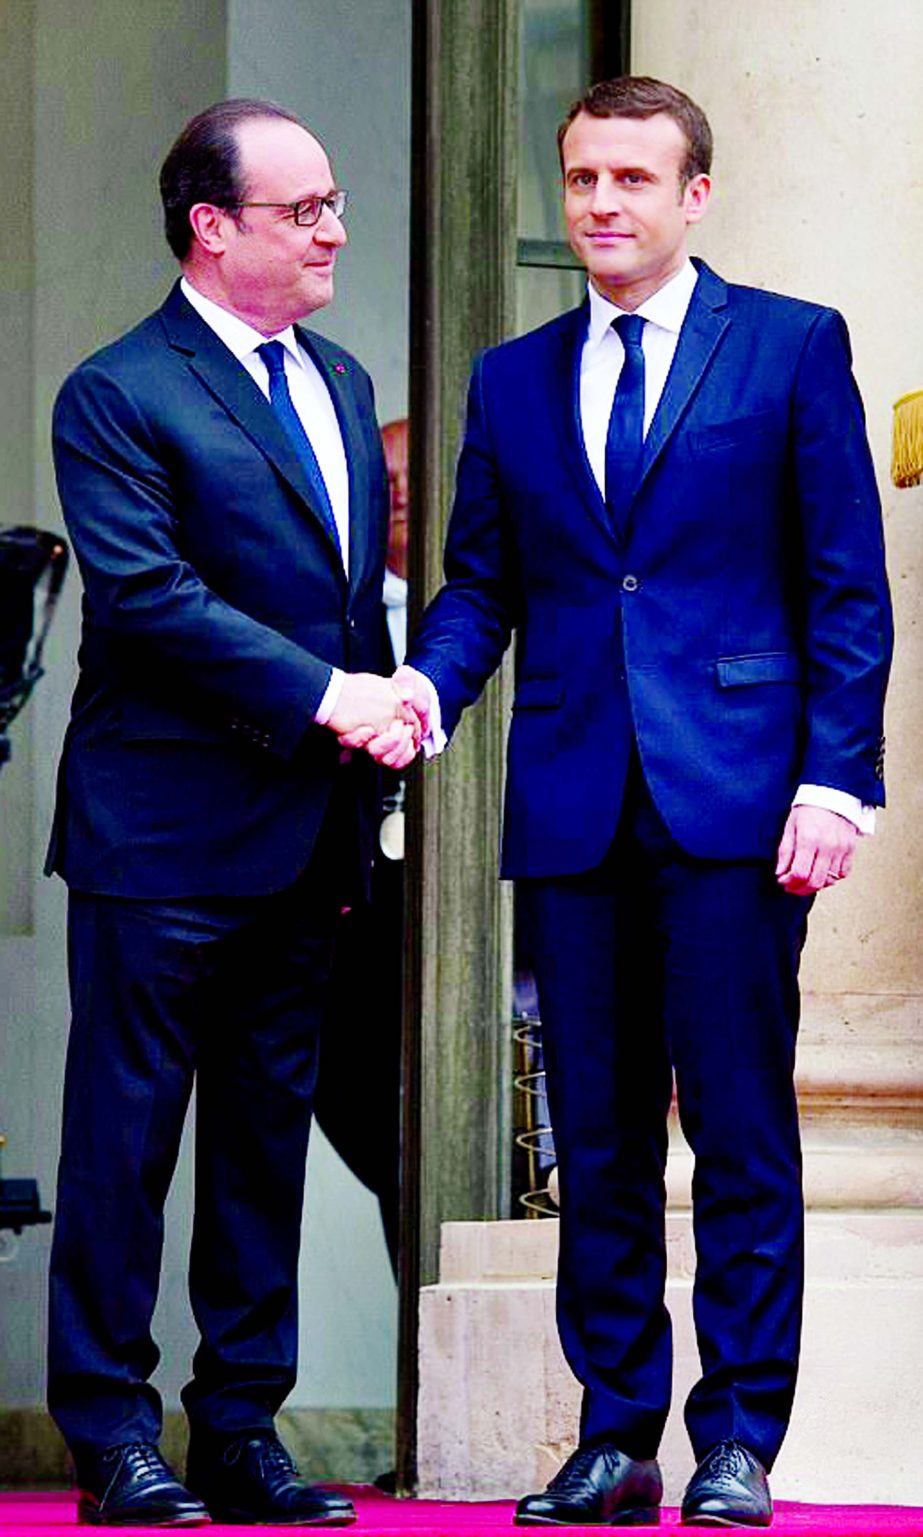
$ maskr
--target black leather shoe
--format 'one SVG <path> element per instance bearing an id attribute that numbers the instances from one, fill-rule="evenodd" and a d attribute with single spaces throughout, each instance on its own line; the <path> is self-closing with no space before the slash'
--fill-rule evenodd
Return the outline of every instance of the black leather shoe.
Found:
<path id="1" fill-rule="evenodd" d="M 517 1505 L 514 1522 L 523 1525 L 655 1525 L 659 1523 L 662 1482 L 658 1464 L 655 1460 L 635 1461 L 609 1444 L 577 1448 L 542 1494 L 526 1495 Z"/>
<path id="2" fill-rule="evenodd" d="M 769 1526 L 772 1519 L 772 1505 L 766 1473 L 761 1463 L 745 1446 L 735 1440 L 727 1440 L 718 1444 L 700 1463 L 687 1488 L 682 1505 L 682 1523 L 690 1525 L 725 1526 Z"/>
<path id="3" fill-rule="evenodd" d="M 342 1494 L 319 1489 L 302 1479 L 290 1455 L 272 1431 L 248 1434 L 213 1451 L 191 1445 L 187 1468 L 187 1482 L 204 1503 L 213 1520 L 227 1524 L 344 1525 L 357 1519 L 353 1504 Z"/>
<path id="4" fill-rule="evenodd" d="M 78 1507 L 77 1518 L 79 1523 L 118 1526 L 189 1526 L 207 1523 L 210 1519 L 206 1506 L 181 1484 L 164 1461 L 155 1445 L 146 1443 L 127 1443 L 114 1446 L 98 1454 L 81 1456 L 77 1463 Z"/>

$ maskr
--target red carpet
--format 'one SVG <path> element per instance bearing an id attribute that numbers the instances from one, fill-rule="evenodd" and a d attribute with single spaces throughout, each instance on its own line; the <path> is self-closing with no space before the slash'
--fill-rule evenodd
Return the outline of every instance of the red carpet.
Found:
<path id="1" fill-rule="evenodd" d="M 362 1537 L 487 1537 L 508 1537 L 521 1529 L 511 1526 L 513 1502 L 455 1503 L 393 1499 L 363 1485 L 349 1490 L 359 1511 L 357 1524 L 340 1530 Z M 778 1502 L 771 1537 L 914 1537 L 923 1537 L 923 1508 L 876 1506 L 818 1506 Z M 0 1493 L 0 1527 L 5 1537 L 32 1537 L 77 1525 L 74 1496 L 66 1493 L 7 1493 Z M 679 1529 L 678 1511 L 666 1509 L 662 1515 L 661 1529 Z M 239 1535 L 243 1528 L 213 1525 L 207 1529 L 210 1537 Z M 600 1532 L 600 1527 L 567 1529 L 572 1532 Z M 131 1528 L 136 1532 L 158 1530 L 153 1528 Z M 691 1533 L 702 1528 L 685 1528 Z"/>

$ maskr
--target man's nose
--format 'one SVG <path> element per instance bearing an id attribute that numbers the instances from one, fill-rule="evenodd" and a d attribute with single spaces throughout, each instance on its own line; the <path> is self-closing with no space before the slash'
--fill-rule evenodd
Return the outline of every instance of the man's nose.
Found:
<path id="1" fill-rule="evenodd" d="M 620 213 L 622 208 L 621 191 L 618 184 L 612 176 L 600 176 L 597 180 L 593 190 L 593 195 L 590 206 L 592 214 L 597 217 L 604 217 Z"/>
<path id="2" fill-rule="evenodd" d="M 342 221 L 326 204 L 315 227 L 315 239 L 328 246 L 339 247 L 345 245 L 348 239 L 346 230 Z"/>

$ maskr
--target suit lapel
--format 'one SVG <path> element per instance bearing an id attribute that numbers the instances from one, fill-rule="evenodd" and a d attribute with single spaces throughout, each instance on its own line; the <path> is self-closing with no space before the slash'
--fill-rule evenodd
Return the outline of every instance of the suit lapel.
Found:
<path id="1" fill-rule="evenodd" d="M 246 370 L 183 297 L 177 283 L 160 312 L 170 345 L 187 356 L 189 367 L 283 477 L 323 529 L 325 524 L 313 503 L 312 491 L 293 446 L 269 403 Z M 344 578 L 342 563 L 330 539 L 326 535 L 332 561 Z M 350 444 L 343 433 L 347 459 L 351 461 Z"/>
<path id="2" fill-rule="evenodd" d="M 368 520 L 370 501 L 368 477 L 369 469 L 367 454 L 361 450 L 363 435 L 356 394 L 350 375 L 352 361 L 324 338 L 296 327 L 299 342 L 309 354 L 322 375 L 334 405 L 342 436 L 348 471 L 349 497 L 349 586 L 352 591 L 359 585 L 366 565 L 371 556 L 371 544 Z"/>
<path id="3" fill-rule="evenodd" d="M 563 456 L 589 513 L 611 538 L 616 538 L 610 517 L 587 456 L 582 427 L 580 395 L 582 353 L 587 333 L 590 303 L 586 299 L 579 308 L 563 316 L 550 360 L 549 385 L 552 395 L 552 415 L 558 431 Z"/>
<path id="4" fill-rule="evenodd" d="M 680 334 L 670 370 L 659 402 L 645 440 L 642 466 L 641 485 L 650 472 L 685 413 L 700 385 L 729 324 L 726 313 L 727 292 L 725 283 L 703 263 L 697 262 L 699 275 Z"/>

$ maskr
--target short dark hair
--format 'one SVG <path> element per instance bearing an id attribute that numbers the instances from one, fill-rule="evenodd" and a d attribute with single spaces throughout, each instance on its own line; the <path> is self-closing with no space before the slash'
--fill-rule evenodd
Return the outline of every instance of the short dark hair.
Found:
<path id="1" fill-rule="evenodd" d="M 572 105 L 557 134 L 559 155 L 563 170 L 563 143 L 566 132 L 578 115 L 585 113 L 597 117 L 621 117 L 645 119 L 660 114 L 671 117 L 682 131 L 687 142 L 687 153 L 679 172 L 681 189 L 696 176 L 710 172 L 713 149 L 711 128 L 702 109 L 680 90 L 669 84 L 650 77 L 626 75 L 594 84 L 586 94 Z"/>
<path id="2" fill-rule="evenodd" d="M 189 219 L 190 210 L 196 203 L 207 203 L 229 211 L 238 207 L 247 197 L 241 178 L 237 128 L 244 121 L 259 118 L 279 118 L 307 127 L 298 116 L 270 101 L 241 98 L 218 102 L 196 115 L 186 124 L 167 155 L 160 172 L 160 190 L 164 213 L 165 235 L 171 250 L 181 262 L 186 258 L 192 243 L 192 231 Z"/>

